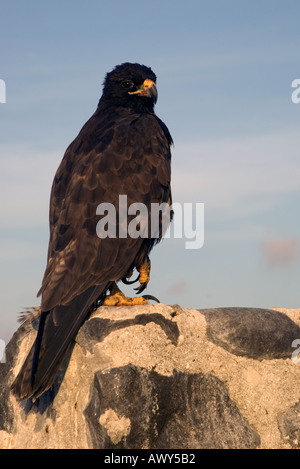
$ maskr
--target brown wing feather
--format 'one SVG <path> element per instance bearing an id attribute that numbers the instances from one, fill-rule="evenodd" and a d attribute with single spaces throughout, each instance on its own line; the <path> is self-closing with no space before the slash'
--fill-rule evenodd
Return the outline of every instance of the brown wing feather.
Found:
<path id="1" fill-rule="evenodd" d="M 96 234 L 96 225 L 100 218 L 95 212 L 99 203 L 108 202 L 118 207 L 118 194 L 127 195 L 128 206 L 135 202 L 144 202 L 149 208 L 152 201 L 167 202 L 170 198 L 170 153 L 168 140 L 157 118 L 151 114 L 139 115 L 124 110 L 122 115 L 115 116 L 111 120 L 107 119 L 103 130 L 103 122 L 96 113 L 84 127 L 74 142 L 70 145 L 56 174 L 52 188 L 50 216 L 50 239 L 48 257 L 48 263 L 40 292 L 42 296 L 42 310 L 48 310 L 59 304 L 66 304 L 90 286 L 99 284 L 109 280 L 118 280 L 124 276 L 133 262 L 143 243 L 142 238 L 132 239 L 100 239 Z"/>

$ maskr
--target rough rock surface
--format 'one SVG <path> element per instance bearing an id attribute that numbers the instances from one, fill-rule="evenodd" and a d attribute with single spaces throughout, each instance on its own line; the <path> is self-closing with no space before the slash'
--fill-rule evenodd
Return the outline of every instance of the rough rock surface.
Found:
<path id="1" fill-rule="evenodd" d="M 294 341 L 298 339 L 300 353 L 300 310 L 266 310 L 250 308 L 219 308 L 202 310 L 184 309 L 177 305 L 158 305 L 123 307 L 102 307 L 95 311 L 79 331 L 74 346 L 70 348 L 53 387 L 34 403 L 30 400 L 18 401 L 10 394 L 9 387 L 35 337 L 34 322 L 22 325 L 14 335 L 6 349 L 6 363 L 0 363 L 0 448 L 148 448 L 152 449 L 239 448 L 300 448 L 300 368 Z"/>

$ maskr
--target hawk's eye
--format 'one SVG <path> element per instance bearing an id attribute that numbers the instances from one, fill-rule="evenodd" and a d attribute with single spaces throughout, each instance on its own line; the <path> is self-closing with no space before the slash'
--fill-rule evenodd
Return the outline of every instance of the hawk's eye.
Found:
<path id="1" fill-rule="evenodd" d="M 133 87 L 134 85 L 134 83 L 130 80 L 123 80 L 121 83 L 122 87 L 125 89 L 129 89 Z"/>

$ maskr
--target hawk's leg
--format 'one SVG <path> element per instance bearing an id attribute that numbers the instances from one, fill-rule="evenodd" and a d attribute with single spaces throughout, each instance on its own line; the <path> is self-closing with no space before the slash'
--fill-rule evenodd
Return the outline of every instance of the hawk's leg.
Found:
<path id="1" fill-rule="evenodd" d="M 140 286 L 134 289 L 137 291 L 137 294 L 141 293 L 146 288 L 148 283 L 150 279 L 150 269 L 151 265 L 150 260 L 148 256 L 146 256 L 144 260 L 140 265 L 135 268 L 139 271 L 139 275 L 136 279 L 132 280 L 128 280 L 132 275 L 133 274 L 133 270 L 128 271 L 126 275 L 121 279 L 124 284 L 130 285 L 138 281 L 139 281 L 140 285 Z"/>
<path id="2" fill-rule="evenodd" d="M 139 279 L 140 286 L 134 289 L 138 292 L 136 293 L 139 294 L 145 290 L 150 279 L 150 271 L 151 265 L 150 260 L 148 256 L 147 255 L 141 265 L 137 267 L 138 273 L 139 271 L 139 276 L 138 281 Z"/>
<path id="3" fill-rule="evenodd" d="M 114 282 L 112 286 L 110 288 L 110 295 L 106 296 L 103 302 L 103 306 L 126 306 L 141 305 L 145 305 L 149 304 L 147 300 L 145 298 L 141 297 L 133 297 L 135 298 L 126 297 L 121 291 L 118 287 L 115 282 Z"/>

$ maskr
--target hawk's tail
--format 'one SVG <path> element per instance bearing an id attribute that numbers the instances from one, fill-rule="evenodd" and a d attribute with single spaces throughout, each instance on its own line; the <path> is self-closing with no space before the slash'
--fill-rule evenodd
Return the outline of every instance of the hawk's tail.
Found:
<path id="1" fill-rule="evenodd" d="M 83 293 L 74 298 L 67 306 L 57 306 L 52 310 L 41 314 L 38 332 L 36 339 L 20 371 L 14 381 L 11 388 L 17 398 L 37 398 L 52 385 L 59 367 L 69 344 L 75 337 L 78 331 L 97 299 L 106 292 L 109 285 L 101 285 L 91 287 Z"/>

